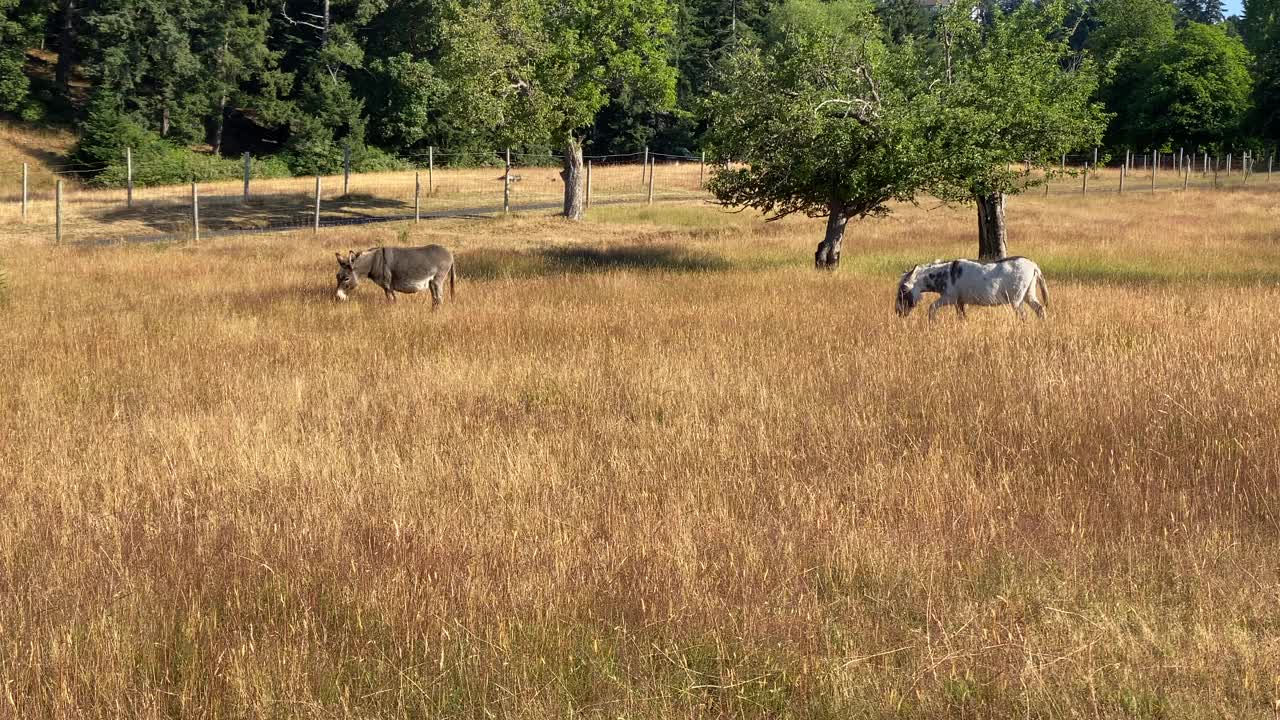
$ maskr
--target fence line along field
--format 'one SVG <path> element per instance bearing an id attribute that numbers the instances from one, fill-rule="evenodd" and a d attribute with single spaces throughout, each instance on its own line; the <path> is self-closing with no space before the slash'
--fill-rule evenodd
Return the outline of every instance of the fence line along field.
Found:
<path id="1" fill-rule="evenodd" d="M 810 269 L 822 220 L 770 222 L 693 203 L 595 207 L 581 225 L 538 214 L 209 239 L 201 243 L 83 247 L 0 239 L 9 289 L 0 317 L 0 715 L 25 718 L 794 717 L 1274 718 L 1280 694 L 1280 243 L 1280 195 L 1260 191 L 1190 192 L 1175 196 L 1020 197 L 1009 202 L 1011 248 L 1044 268 L 1052 298 L 1047 322 L 1017 322 L 1007 309 L 970 309 L 968 321 L 893 315 L 896 278 L 914 262 L 972 254 L 972 211 L 903 206 L 888 218 L 851 225 L 839 273 Z M 347 304 L 332 303 L 336 251 L 386 242 L 450 246 L 461 271 L 457 297 L 435 314 L 421 295 L 388 304 L 366 286 Z"/>
<path id="2" fill-rule="evenodd" d="M 458 168 L 425 166 L 417 170 L 325 176 L 320 179 L 320 225 L 335 225 L 413 218 L 416 212 L 425 216 L 492 215 L 503 212 L 506 171 L 503 167 Z M 65 242 L 180 239 L 193 235 L 191 185 L 123 188 L 93 188 L 71 180 L 67 175 L 63 185 L 62 238 Z M 202 234 L 313 227 L 316 208 L 316 177 L 260 178 L 251 179 L 247 200 L 242 179 L 198 184 Z M 592 161 L 591 198 L 595 204 L 641 203 L 706 197 L 701 187 L 707 170 L 698 159 L 653 159 L 651 184 L 645 164 L 604 159 Z M 548 165 L 545 156 L 539 165 L 512 164 L 509 203 L 513 210 L 547 209 L 561 205 L 564 188 L 559 166 Z M 52 184 L 30 194 L 23 234 L 44 240 L 56 237 L 56 195 Z M 21 193 L 16 193 L 0 206 L 0 225 L 22 222 Z M 513 158 L 530 162 L 540 158 Z"/>

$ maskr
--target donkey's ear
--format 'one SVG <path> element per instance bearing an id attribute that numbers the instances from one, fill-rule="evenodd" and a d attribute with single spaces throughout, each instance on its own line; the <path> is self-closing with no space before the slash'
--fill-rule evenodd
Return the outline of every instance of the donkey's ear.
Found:
<path id="1" fill-rule="evenodd" d="M 347 259 L 343 257 L 339 252 L 335 252 L 335 256 L 339 265 L 342 266 L 347 266 Z"/>

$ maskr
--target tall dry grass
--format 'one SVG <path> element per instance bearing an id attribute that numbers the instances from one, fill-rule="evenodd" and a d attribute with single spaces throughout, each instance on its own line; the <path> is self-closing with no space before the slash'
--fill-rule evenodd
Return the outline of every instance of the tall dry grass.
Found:
<path id="1" fill-rule="evenodd" d="M 0 715 L 25 718 L 282 717 L 1007 717 L 1274 718 L 1280 691 L 1280 342 L 1276 195 L 1192 193 L 1176 204 L 1139 199 L 1011 203 L 1013 248 L 1046 266 L 1052 295 L 1049 322 L 1015 322 L 1007 308 L 905 323 L 891 314 L 892 284 L 901 264 L 972 251 L 970 213 L 914 208 L 852 227 L 841 272 L 817 274 L 806 266 L 822 228 L 810 220 L 769 224 L 696 206 L 602 208 L 582 226 L 542 218 L 422 224 L 409 239 L 455 247 L 462 277 L 457 300 L 435 315 L 422 297 L 387 305 L 366 288 L 352 304 L 332 304 L 332 251 L 396 240 L 392 228 L 92 250 L 8 243 L 11 301 L 0 322 Z"/>

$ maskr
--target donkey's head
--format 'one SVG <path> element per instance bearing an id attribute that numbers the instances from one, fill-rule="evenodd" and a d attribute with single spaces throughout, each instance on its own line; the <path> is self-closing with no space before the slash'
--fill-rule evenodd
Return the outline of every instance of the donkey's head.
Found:
<path id="1" fill-rule="evenodd" d="M 898 286 L 895 308 L 898 315 L 904 317 L 908 315 L 919 302 L 922 294 L 922 288 L 919 287 L 918 282 L 921 266 L 917 265 L 904 273 Z"/>
<path id="2" fill-rule="evenodd" d="M 340 301 L 344 301 L 348 298 L 348 294 L 354 290 L 358 284 L 359 278 L 354 265 L 359 253 L 355 251 L 351 251 L 346 257 L 339 253 L 335 253 L 339 267 L 336 277 L 337 283 L 335 298 Z"/>

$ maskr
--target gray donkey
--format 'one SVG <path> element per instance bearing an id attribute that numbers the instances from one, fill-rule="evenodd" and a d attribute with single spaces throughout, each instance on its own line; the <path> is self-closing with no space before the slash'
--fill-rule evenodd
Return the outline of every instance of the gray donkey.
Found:
<path id="1" fill-rule="evenodd" d="M 335 252 L 339 266 L 337 277 L 336 300 L 345 301 L 363 277 L 382 288 L 388 300 L 395 301 L 395 292 L 415 293 L 429 288 L 432 296 L 432 310 L 437 309 L 442 300 L 442 284 L 446 274 L 449 280 L 450 298 L 454 296 L 456 279 L 454 258 L 449 250 L 439 244 L 420 247 L 379 247 L 357 252 L 352 250 L 346 258 Z"/>

